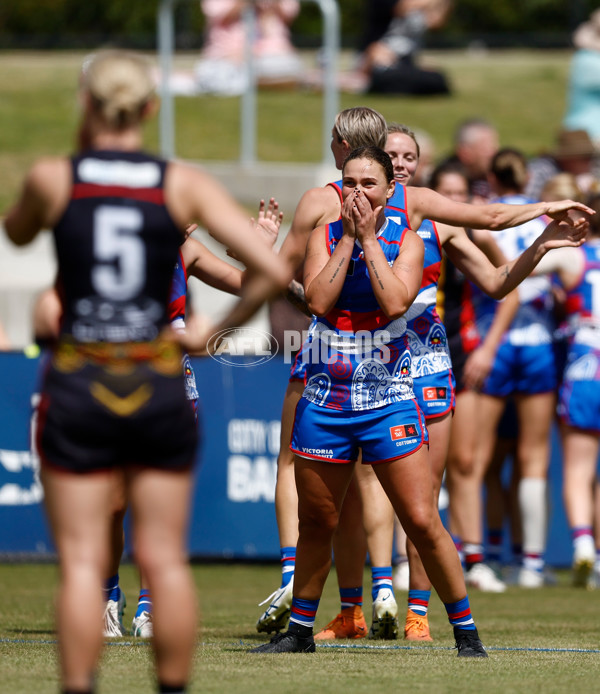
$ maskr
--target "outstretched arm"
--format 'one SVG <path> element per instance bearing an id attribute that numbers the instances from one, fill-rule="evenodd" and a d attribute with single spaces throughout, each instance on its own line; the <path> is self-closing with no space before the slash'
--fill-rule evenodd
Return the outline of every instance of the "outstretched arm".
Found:
<path id="1" fill-rule="evenodd" d="M 452 235 L 444 245 L 448 257 L 467 277 L 492 298 L 502 299 L 530 274 L 541 259 L 551 248 L 568 247 L 578 247 L 584 242 L 588 224 L 583 218 L 571 226 L 565 222 L 552 221 L 529 248 L 513 261 L 504 263 L 499 267 L 495 267 L 487 257 L 474 243 L 469 240 L 464 230 L 454 229 Z"/>
<path id="2" fill-rule="evenodd" d="M 240 294 L 242 283 L 242 271 L 218 257 L 199 241 L 189 236 L 181 248 L 188 277 L 193 276 L 208 285 L 225 292 L 236 295 Z"/>
<path id="3" fill-rule="evenodd" d="M 454 226 L 496 231 L 522 224 L 532 219 L 546 215 L 558 221 L 563 221 L 569 224 L 574 223 L 569 215 L 569 210 L 581 213 L 594 214 L 593 210 L 581 203 L 570 200 L 551 202 L 543 202 L 520 205 L 497 203 L 485 205 L 473 205 L 453 201 L 427 188 L 407 187 L 407 202 L 409 218 L 417 229 L 425 218 Z M 572 214 L 575 220 L 583 218 L 583 214 Z"/>

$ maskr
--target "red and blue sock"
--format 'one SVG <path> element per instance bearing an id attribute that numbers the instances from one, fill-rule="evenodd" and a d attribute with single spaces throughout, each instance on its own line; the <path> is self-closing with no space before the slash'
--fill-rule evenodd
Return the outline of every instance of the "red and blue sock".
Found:
<path id="1" fill-rule="evenodd" d="M 320 600 L 307 600 L 294 597 L 292 601 L 289 631 L 300 635 L 304 637 L 312 634 L 317 611 Z"/>
<path id="2" fill-rule="evenodd" d="M 430 590 L 409 590 L 408 595 L 408 609 L 414 613 L 422 616 L 426 616 L 428 611 L 428 605 L 430 600 L 431 592 Z"/>
<path id="3" fill-rule="evenodd" d="M 372 584 L 372 600 L 375 601 L 379 592 L 383 588 L 389 588 L 393 593 L 392 572 L 392 566 L 374 567 L 371 568 Z"/>
<path id="4" fill-rule="evenodd" d="M 360 587 L 348 588 L 341 588 L 339 589 L 341 605 L 342 610 L 353 607 L 362 607 L 363 601 L 363 589 L 361 585 Z"/>
<path id="5" fill-rule="evenodd" d="M 295 546 L 280 547 L 281 564 L 282 568 L 282 577 L 281 586 L 282 588 L 288 585 L 292 579 L 294 575 L 295 568 L 296 550 Z"/>
<path id="6" fill-rule="evenodd" d="M 139 594 L 138 603 L 135 615 L 136 618 L 142 616 L 140 615 L 144 612 L 152 613 L 152 602 L 150 597 L 150 593 L 149 589 L 141 589 Z"/>
<path id="7" fill-rule="evenodd" d="M 448 616 L 450 624 L 455 627 L 465 630 L 476 630 L 475 624 L 471 612 L 468 596 L 465 596 L 464 598 L 456 602 L 450 603 L 444 603 Z"/>
<path id="8" fill-rule="evenodd" d="M 463 545 L 464 559 L 466 569 L 468 570 L 476 564 L 483 563 L 484 556 L 483 553 L 483 545 L 476 543 L 469 543 L 465 542 Z"/>

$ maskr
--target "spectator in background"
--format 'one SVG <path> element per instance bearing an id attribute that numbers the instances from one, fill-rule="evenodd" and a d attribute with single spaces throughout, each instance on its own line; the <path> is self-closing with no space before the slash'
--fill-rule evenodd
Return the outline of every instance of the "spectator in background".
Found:
<path id="1" fill-rule="evenodd" d="M 368 83 L 367 91 L 371 93 L 403 94 L 449 94 L 450 88 L 444 74 L 437 71 L 423 69 L 417 65 L 417 57 L 422 47 L 423 37 L 428 30 L 442 27 L 445 23 L 452 7 L 452 0 L 369 0 L 366 4 L 366 31 L 362 46 L 363 56 L 362 68 Z"/>
<path id="2" fill-rule="evenodd" d="M 567 198 L 574 200 L 583 201 L 585 197 L 578 185 L 576 177 L 572 174 L 566 172 L 562 172 L 549 179 L 542 188 L 540 199 L 543 201 L 552 201 Z"/>
<path id="3" fill-rule="evenodd" d="M 454 140 L 454 152 L 444 163 L 460 163 L 465 169 L 469 183 L 469 194 L 473 203 L 488 202 L 492 196 L 491 190 L 487 175 L 493 158 L 499 148 L 499 135 L 497 129 L 489 122 L 481 118 L 472 118 L 461 123 L 455 131 Z"/>
<path id="4" fill-rule="evenodd" d="M 576 49 L 571 62 L 568 86 L 567 101 L 567 110 L 563 123 L 564 128 L 570 130 L 584 129 L 596 145 L 600 145 L 600 9 L 596 9 L 590 16 L 589 20 L 579 26 L 573 35 L 573 43 Z"/>
<path id="5" fill-rule="evenodd" d="M 201 9 L 206 19 L 206 31 L 202 59 L 196 67 L 197 86 L 200 92 L 212 92 L 224 95 L 239 95 L 246 89 L 248 81 L 245 67 L 246 33 L 244 14 L 248 7 L 253 7 L 255 14 L 255 35 L 253 43 L 256 77 L 259 84 L 275 86 L 289 85 L 296 82 L 301 72 L 301 62 L 290 40 L 289 26 L 299 12 L 298 0 L 214 0 L 200 0 Z"/>
<path id="6" fill-rule="evenodd" d="M 578 130 L 562 130 L 558 132 L 554 149 L 549 154 L 544 154 L 529 161 L 528 165 L 529 179 L 525 192 L 526 195 L 535 199 L 540 199 L 542 189 L 547 181 L 563 171 L 575 176 L 578 186 L 584 194 L 592 194 L 600 190 L 600 184 L 594 174 L 594 166 L 597 150 L 586 130 L 580 129 Z"/>

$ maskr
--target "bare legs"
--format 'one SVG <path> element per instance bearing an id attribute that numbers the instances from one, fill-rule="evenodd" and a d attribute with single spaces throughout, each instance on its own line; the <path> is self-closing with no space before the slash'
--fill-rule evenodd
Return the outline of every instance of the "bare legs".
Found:
<path id="1" fill-rule="evenodd" d="M 297 546 L 294 597 L 312 600 L 320 599 L 331 565 L 332 543 L 334 533 L 337 527 L 343 500 L 354 470 L 354 464 L 340 465 L 310 460 L 295 456 L 296 485 L 298 490 L 299 514 L 299 537 Z"/>
<path id="2" fill-rule="evenodd" d="M 448 488 L 450 502 L 449 509 L 450 527 L 464 542 L 481 543 L 481 515 L 482 511 L 480 475 L 475 472 L 475 451 L 479 427 L 478 405 L 479 395 L 474 391 L 466 390 L 456 394 L 456 407 L 452 423 L 447 462 L 446 484 Z"/>
<path id="3" fill-rule="evenodd" d="M 159 681 L 165 684 L 176 685 L 186 683 L 189 679 L 196 642 L 197 615 L 195 590 L 188 562 L 186 546 L 186 532 L 188 523 L 191 488 L 191 472 L 175 473 L 157 470 L 140 470 L 131 473 L 128 482 L 134 529 L 134 554 L 142 575 L 146 578 L 153 599 L 153 621 L 154 635 L 153 644 Z"/>
<path id="4" fill-rule="evenodd" d="M 543 567 L 543 553 L 545 549 L 547 528 L 547 474 L 550 456 L 550 430 L 554 415 L 555 403 L 555 396 L 553 392 L 533 395 L 519 395 L 514 397 L 519 421 L 519 432 L 517 444 L 517 458 L 519 465 L 519 506 L 522 526 L 523 542 L 524 569 L 541 571 Z"/>
<path id="5" fill-rule="evenodd" d="M 296 408 L 305 386 L 299 381 L 289 381 L 285 395 L 282 408 L 281 423 L 280 449 L 277 464 L 277 475 L 275 495 L 275 507 L 280 543 L 281 547 L 297 545 L 298 537 L 298 497 L 294 473 L 294 455 L 289 447 L 291 439 Z"/>
<path id="6" fill-rule="evenodd" d="M 42 477 L 45 493 L 45 503 L 60 561 L 60 580 L 56 608 L 62 684 L 64 688 L 84 691 L 91 688 L 93 675 L 99 659 L 103 642 L 102 619 L 104 609 L 103 588 L 109 562 L 109 535 L 114 477 L 106 472 L 80 476 L 43 468 Z"/>
<path id="7" fill-rule="evenodd" d="M 334 554 L 339 588 L 362 586 L 367 549 L 371 565 L 384 567 L 391 565 L 394 527 L 394 511 L 371 465 L 363 465 L 359 463 L 355 468 L 355 473 L 343 502 L 339 524 L 333 539 Z"/>
<path id="8" fill-rule="evenodd" d="M 429 434 L 429 451 L 428 460 L 433 489 L 433 501 L 437 509 L 438 499 L 443 477 L 452 421 L 452 415 L 448 414 L 443 417 L 427 421 L 427 426 Z M 424 566 L 421 554 L 412 541 L 408 528 L 404 527 L 407 534 L 407 553 L 410 569 L 410 589 L 425 590 L 430 590 L 431 584 Z M 456 553 L 453 542 L 452 546 L 455 555 Z M 402 519 L 399 515 L 400 523 Z"/>
<path id="9" fill-rule="evenodd" d="M 427 449 L 423 447 L 411 456 L 374 466 L 375 472 L 409 537 L 418 548 L 422 561 L 441 599 L 449 603 L 465 598 L 466 589 L 458 556 L 449 535 L 443 527 L 434 500 L 432 479 L 427 459 Z M 327 464 L 321 461 L 312 461 L 296 457 L 296 480 L 299 496 L 300 532 L 297 553 L 297 566 L 294 593 L 295 597 L 312 600 L 319 599 L 331 565 L 331 550 L 333 535 L 337 526 L 342 502 L 352 474 L 352 466 Z"/>
<path id="10" fill-rule="evenodd" d="M 596 479 L 596 467 L 599 449 L 599 437 L 591 433 L 563 425 L 561 431 L 563 446 L 563 495 L 568 522 L 570 527 L 593 526 L 594 512 L 594 502 Z"/>
<path id="11" fill-rule="evenodd" d="M 370 561 L 371 565 L 380 567 L 391 566 L 395 514 L 393 508 L 378 479 L 372 465 L 361 465 L 356 467 L 355 474 L 361 496 L 363 511 L 362 518 Z"/>
<path id="12" fill-rule="evenodd" d="M 363 523 L 364 508 L 357 477 L 361 467 L 368 467 L 357 464 L 349 485 L 340 511 L 339 522 L 333 537 L 333 548 L 336 572 L 339 588 L 355 588 L 363 585 L 363 574 L 367 552 L 367 540 Z M 388 506 L 389 502 L 376 478 L 374 479 Z"/>
<path id="13" fill-rule="evenodd" d="M 419 556 L 427 574 L 444 604 L 454 602 L 465 597 L 467 593 L 459 558 L 451 538 L 441 522 L 433 492 L 433 481 L 427 461 L 427 449 L 422 449 L 412 456 L 375 466 L 375 472 L 388 496 L 400 521 L 413 545 L 418 548 Z"/>
<path id="14" fill-rule="evenodd" d="M 47 510 L 59 555 L 61 577 L 57 605 L 57 623 L 63 687 L 84 690 L 89 688 L 102 646 L 102 616 L 104 608 L 102 589 L 110 564 L 110 538 L 116 474 L 101 473 L 78 475 L 44 469 L 43 476 Z M 127 481 L 133 516 L 135 553 L 138 564 L 147 577 L 155 605 L 155 649 L 158 677 L 163 684 L 181 685 L 189 679 L 196 634 L 195 591 L 187 563 L 185 544 L 192 474 L 149 470 L 131 473 Z"/>
<path id="15" fill-rule="evenodd" d="M 563 450 L 563 496 L 569 525 L 573 535 L 573 578 L 575 585 L 586 587 L 590 584 L 595 563 L 596 553 L 594 534 L 597 506 L 597 494 L 596 471 L 600 440 L 598 434 L 563 425 L 561 431 Z"/>

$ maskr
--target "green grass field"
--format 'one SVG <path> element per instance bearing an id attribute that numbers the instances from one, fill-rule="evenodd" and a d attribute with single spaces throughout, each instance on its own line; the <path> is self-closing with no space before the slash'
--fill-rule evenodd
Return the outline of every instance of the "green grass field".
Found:
<path id="1" fill-rule="evenodd" d="M 397 98 L 341 94 L 341 108 L 365 104 L 380 110 L 386 118 L 426 130 L 434 139 L 440 156 L 450 151 L 452 133 L 459 122 L 468 117 L 479 116 L 489 119 L 499 128 L 502 144 L 522 148 L 529 156 L 551 146 L 564 113 L 569 52 L 519 51 L 461 52 L 435 52 L 424 57 L 427 64 L 444 67 L 452 82 L 455 91 L 451 97 Z M 77 121 L 76 88 L 83 53 L 48 53 L 0 52 L 0 215 L 13 198 L 26 169 L 38 155 L 68 153 L 74 145 L 74 129 Z M 266 91 L 259 93 L 257 147 L 259 159 L 267 161 L 310 162 L 321 160 L 321 94 L 306 91 L 282 92 Z M 196 160 L 231 160 L 239 157 L 239 100 L 235 98 L 177 98 L 176 113 L 176 151 L 179 156 Z M 196 56 L 178 56 L 175 69 L 191 69 Z M 153 150 L 157 145 L 157 121 L 147 131 L 147 146 Z"/>
<path id="2" fill-rule="evenodd" d="M 434 643 L 410 645 L 401 640 L 394 642 L 353 641 L 318 647 L 315 655 L 255 656 L 245 651 L 266 639 L 255 632 L 254 625 L 261 609 L 257 605 L 279 582 L 278 566 L 228 565 L 194 565 L 194 574 L 201 606 L 202 620 L 191 692 L 210 694 L 273 694 L 325 692 L 355 694 L 388 691 L 504 694 L 541 692 L 545 694 L 598 691 L 600 678 L 600 594 L 570 587 L 566 572 L 559 574 L 559 586 L 537 590 L 511 588 L 503 596 L 471 592 L 471 605 L 482 637 L 489 650 L 489 660 L 457 660 L 450 628 L 440 601 L 433 595 L 429 612 Z M 57 691 L 57 670 L 52 605 L 57 576 L 56 566 L 49 564 L 0 565 L 0 693 L 5 694 L 43 694 Z M 105 648 L 99 678 L 98 694 L 153 692 L 150 648 L 144 643 L 126 637 L 110 642 Z M 334 616 L 338 608 L 335 576 L 329 578 L 317 619 L 318 629 Z M 130 623 L 138 588 L 134 567 L 125 564 L 121 572 L 121 584 L 131 602 L 125 613 L 126 625 Z M 370 596 L 365 598 L 365 612 L 369 622 Z M 403 617 L 405 594 L 397 595 Z M 370 577 L 365 573 L 365 586 L 370 586 Z"/>

